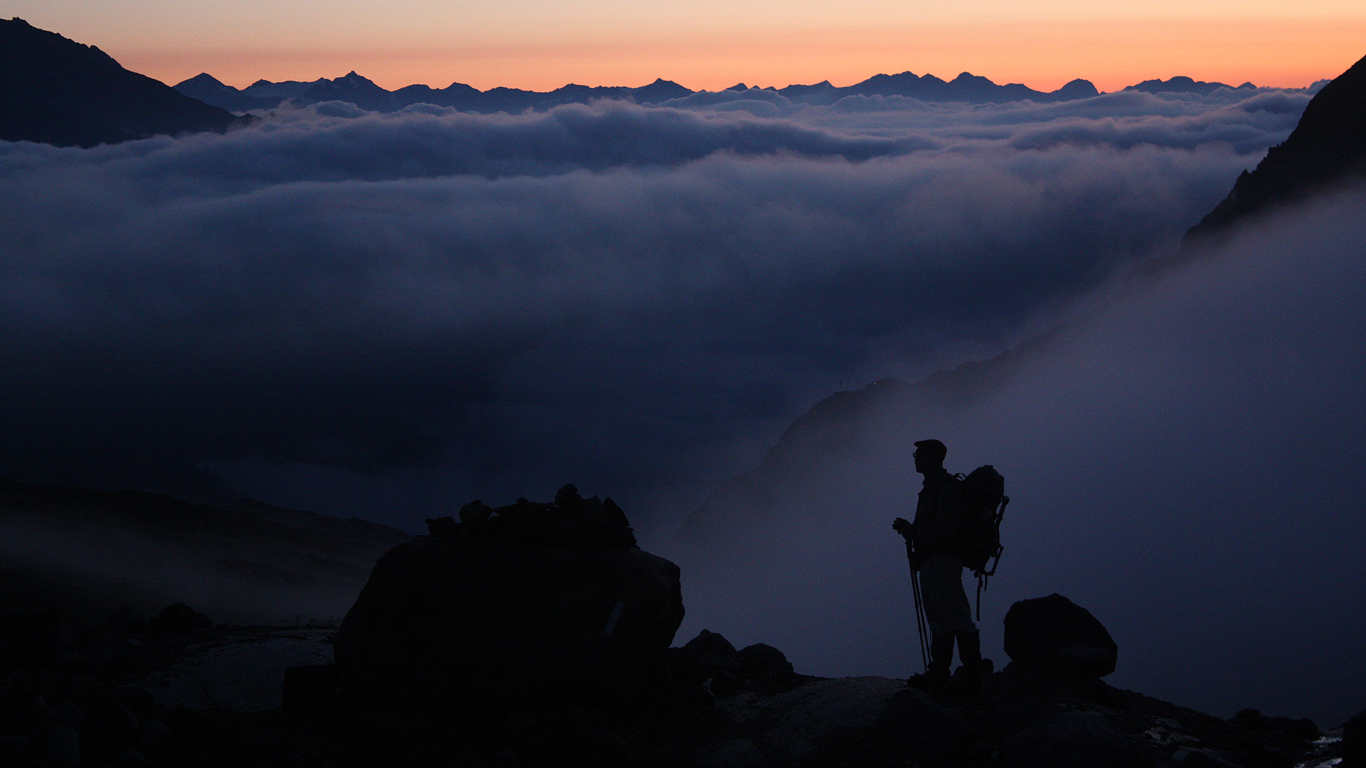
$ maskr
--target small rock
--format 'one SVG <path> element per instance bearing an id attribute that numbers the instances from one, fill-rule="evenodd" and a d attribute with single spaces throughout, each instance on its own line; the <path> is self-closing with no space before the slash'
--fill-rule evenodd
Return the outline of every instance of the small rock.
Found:
<path id="1" fill-rule="evenodd" d="M 0 613 L 0 638 L 17 657 L 31 659 L 46 659 L 69 648 L 71 644 L 70 631 L 62 614 L 56 610 L 31 610 Z"/>
<path id="2" fill-rule="evenodd" d="M 319 711 L 327 709 L 333 702 L 337 688 L 337 678 L 335 664 L 294 666 L 285 669 L 282 690 L 282 709 L 297 711 Z"/>
<path id="3" fill-rule="evenodd" d="M 112 689 L 108 695 L 111 700 L 122 705 L 135 715 L 141 718 L 148 716 L 156 705 L 153 693 L 146 687 L 135 684 L 123 684 Z"/>
<path id="4" fill-rule="evenodd" d="M 65 727 L 79 732 L 86 724 L 87 716 L 81 709 L 71 702 L 61 702 L 48 708 L 46 715 L 52 725 Z"/>
<path id="5" fill-rule="evenodd" d="M 80 738 L 76 731 L 68 727 L 57 726 L 48 730 L 44 737 L 43 744 L 43 759 L 57 768 L 74 768 L 79 765 L 81 751 Z"/>
<path id="6" fill-rule="evenodd" d="M 0 755 L 17 756 L 29 750 L 32 745 L 33 739 L 29 736 L 25 734 L 9 734 L 11 735 L 0 736 Z"/>
<path id="7" fill-rule="evenodd" d="M 749 739 L 740 738 L 726 741 L 715 748 L 704 752 L 696 758 L 695 764 L 700 768 L 747 768 L 761 764 L 765 761 L 763 754 L 755 744 Z"/>
<path id="8" fill-rule="evenodd" d="M 116 768 L 144 768 L 150 764 L 147 758 L 140 752 L 136 750 L 128 750 L 121 754 L 116 763 Z"/>
<path id="9" fill-rule="evenodd" d="M 1002 745 L 1002 768 L 1127 768 L 1132 765 L 1131 746 L 1124 734 L 1096 712 L 1065 712 L 1046 716 L 1036 723 L 1005 740 Z"/>
<path id="10" fill-rule="evenodd" d="M 703 629 L 698 635 L 683 646 L 684 650 L 694 653 L 700 658 L 709 655 L 721 658 L 734 657 L 737 653 L 735 647 L 725 637 L 718 633 Z"/>
<path id="11" fill-rule="evenodd" d="M 766 644 L 758 643 L 746 647 L 738 652 L 737 656 L 742 672 L 748 676 L 757 676 L 772 679 L 786 679 L 794 673 L 793 665 L 780 650 Z"/>
<path id="12" fill-rule="evenodd" d="M 141 725 L 140 743 L 146 747 L 158 747 L 167 744 L 171 737 L 171 730 L 167 724 L 158 720 L 148 720 Z"/>
<path id="13" fill-rule="evenodd" d="M 907 688 L 893 695 L 875 725 L 875 731 L 884 737 L 898 743 L 913 747 L 918 751 L 941 753 L 969 742 L 973 733 L 961 714 L 939 703 L 927 693 L 917 689 Z"/>
<path id="14" fill-rule="evenodd" d="M 119 606 L 106 621 L 107 627 L 121 631 L 137 633 L 145 632 L 149 625 L 148 620 L 135 612 L 130 606 Z"/>
<path id="15" fill-rule="evenodd" d="M 213 622 L 207 615 L 195 610 L 184 603 L 177 603 L 165 607 L 159 614 L 158 618 L 163 626 L 176 631 L 186 632 L 198 629 L 206 629 L 212 627 Z"/>

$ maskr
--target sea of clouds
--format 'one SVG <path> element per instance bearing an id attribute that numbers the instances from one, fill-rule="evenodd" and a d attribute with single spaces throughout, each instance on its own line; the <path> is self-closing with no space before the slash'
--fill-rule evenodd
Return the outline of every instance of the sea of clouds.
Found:
<path id="1" fill-rule="evenodd" d="M 498 505 L 522 496 L 546 501 L 563 482 L 621 502 L 647 548 L 670 551 L 673 527 L 726 479 L 755 465 L 790 422 L 823 396 L 891 375 L 910 381 L 967 360 L 984 359 L 1065 321 L 1076 321 L 1002 389 L 969 407 L 919 413 L 916 428 L 949 442 L 954 469 L 994 462 L 1011 481 L 1008 568 L 986 598 L 987 650 L 999 658 L 999 616 L 1012 600 L 1061 591 L 1096 612 L 1122 645 L 1116 682 L 1229 716 L 1239 706 L 1329 719 L 1355 711 L 1366 575 L 1352 546 L 1363 539 L 1356 461 L 1363 454 L 1361 194 L 1349 194 L 1285 215 L 1153 283 L 1123 281 L 1133 266 L 1176 251 L 1181 236 L 1294 127 L 1310 93 L 1259 89 L 1180 97 L 1121 92 L 1063 104 L 938 105 L 897 98 L 848 98 L 828 107 L 797 106 L 766 90 L 697 95 L 659 108 L 607 102 L 522 115 L 473 115 L 425 105 L 383 116 L 337 102 L 279 111 L 230 134 L 161 138 L 87 149 L 0 142 L 0 326 L 6 375 L 0 378 L 0 474 L 17 480 L 240 497 L 386 522 L 411 530 L 476 498 Z M 718 570 L 680 550 L 689 634 L 702 627 L 786 649 L 804 673 L 906 675 L 915 655 L 904 558 L 887 525 L 915 491 L 905 458 L 877 448 L 904 444 L 905 414 L 869 425 L 871 450 L 828 499 L 860 489 L 836 529 L 796 525 L 751 555 L 746 573 Z"/>
<path id="2" fill-rule="evenodd" d="M 759 518 L 707 546 L 739 550 L 728 559 L 688 546 L 667 550 L 692 577 L 685 638 L 704 628 L 725 632 L 738 646 L 761 641 L 777 646 L 810 674 L 906 676 L 921 666 L 904 544 L 889 526 L 894 516 L 911 517 L 920 483 L 909 461 L 910 441 L 935 436 L 950 445 L 946 466 L 959 473 L 990 462 L 1005 475 L 1011 498 L 1002 527 L 1006 550 L 981 602 L 984 653 L 1004 665 L 1002 616 L 1015 601 L 1059 592 L 1095 613 L 1120 645 L 1118 669 L 1107 682 L 1226 717 L 1247 706 L 1336 726 L 1361 709 L 1366 673 L 1360 662 L 1366 571 L 1358 549 L 1366 535 L 1359 467 L 1366 448 L 1366 361 L 1359 349 L 1366 332 L 1366 236 L 1359 224 L 1366 207 L 1366 189 L 1359 188 L 1283 212 L 1173 271 L 1136 281 L 1110 303 L 1100 304 L 994 375 L 992 384 L 969 397 L 874 410 L 844 433 L 864 436 L 836 443 L 816 480 L 789 478 L 774 487 L 782 519 Z"/>
<path id="3" fill-rule="evenodd" d="M 1122 92 L 1064 104 L 932 105 L 902 98 L 849 98 L 827 108 L 797 105 L 754 88 L 651 108 L 608 102 L 521 115 L 474 115 L 423 105 L 385 116 L 336 102 L 276 112 L 242 130 L 81 149 L 0 143 L 0 297 L 8 374 L 0 382 L 0 473 L 25 480 L 220 492 L 389 522 L 411 529 L 476 497 L 499 505 L 522 495 L 546 499 L 565 481 L 621 501 L 648 538 L 656 523 L 686 512 L 725 478 L 753 464 L 791 419 L 832 391 L 892 374 L 912 379 L 968 357 L 986 357 L 1053 322 L 1090 288 L 1137 260 L 1174 249 L 1180 234 L 1227 193 L 1233 179 L 1291 131 L 1310 95 L 1298 90 L 1221 91 L 1205 99 Z"/>

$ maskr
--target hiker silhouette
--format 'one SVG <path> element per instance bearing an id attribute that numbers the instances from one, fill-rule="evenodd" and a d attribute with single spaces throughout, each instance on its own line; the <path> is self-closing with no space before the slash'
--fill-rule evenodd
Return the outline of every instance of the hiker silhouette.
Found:
<path id="1" fill-rule="evenodd" d="M 928 625 L 930 640 L 926 672 L 910 677 L 908 686 L 929 690 L 946 688 L 952 680 L 950 669 L 956 639 L 961 665 L 959 675 L 960 685 L 966 694 L 981 690 L 980 637 L 962 581 L 963 562 L 958 550 L 966 506 L 960 483 L 942 466 L 948 449 L 941 441 L 932 439 L 915 442 L 914 470 L 925 477 L 923 487 L 919 493 L 913 523 L 897 517 L 892 527 L 905 538 L 915 591 L 918 622 L 923 609 L 924 622 L 921 626 L 922 656 L 925 642 L 924 625 Z"/>

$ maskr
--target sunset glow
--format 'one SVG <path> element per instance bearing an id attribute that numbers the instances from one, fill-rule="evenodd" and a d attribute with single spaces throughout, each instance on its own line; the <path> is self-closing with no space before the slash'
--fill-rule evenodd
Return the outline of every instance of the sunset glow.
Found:
<path id="1" fill-rule="evenodd" d="M 915 72 L 950 79 L 962 71 L 1050 91 L 1075 78 L 1086 78 L 1106 92 L 1145 80 L 1183 75 L 1200 80 L 1299 88 L 1340 73 L 1361 56 L 1366 33 L 1366 10 L 1360 3 L 1323 0 L 1295 5 L 1232 2 L 1111 4 L 1101 8 L 1068 0 L 1026 6 L 983 0 L 935 10 L 879 1 L 851 7 L 807 2 L 723 3 L 701 0 L 658 7 L 611 1 L 584 6 L 551 0 L 506 4 L 478 2 L 458 6 L 422 1 L 381 7 L 344 0 L 322 0 L 285 4 L 238 0 L 205 7 L 160 1 L 125 4 L 15 0 L 3 12 L 100 48 L 129 68 L 172 84 L 205 71 L 238 88 L 258 80 L 312 80 L 356 71 L 390 90 L 418 82 L 441 88 L 457 81 L 482 89 L 501 86 L 547 91 L 566 84 L 639 86 L 663 77 L 695 90 L 719 90 L 738 83 L 775 87 L 826 80 L 847 86 L 879 73 Z"/>

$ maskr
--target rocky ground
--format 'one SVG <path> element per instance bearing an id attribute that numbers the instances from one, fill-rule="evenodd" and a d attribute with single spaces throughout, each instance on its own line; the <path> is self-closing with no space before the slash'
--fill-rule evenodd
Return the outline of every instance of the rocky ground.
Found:
<path id="1" fill-rule="evenodd" d="M 0 670 L 0 764 L 10 766 L 550 766 L 925 766 L 1241 766 L 1247 768 L 1331 765 L 1341 746 L 1308 723 L 1244 712 L 1228 722 L 1093 680 L 1068 679 L 1015 666 L 989 676 L 981 696 L 937 699 L 905 688 L 902 681 L 875 677 L 825 679 L 793 674 L 709 681 L 717 693 L 641 703 L 618 711 L 566 708 L 543 712 L 531 700 L 522 711 L 449 714 L 327 706 L 282 708 L 282 685 L 287 667 L 328 662 L 332 629 L 325 627 L 244 627 L 207 624 L 207 617 L 181 607 L 149 620 L 122 615 L 104 626 L 72 635 L 43 614 L 10 615 Z M 16 634 L 17 621 L 29 621 L 31 632 Z"/>

